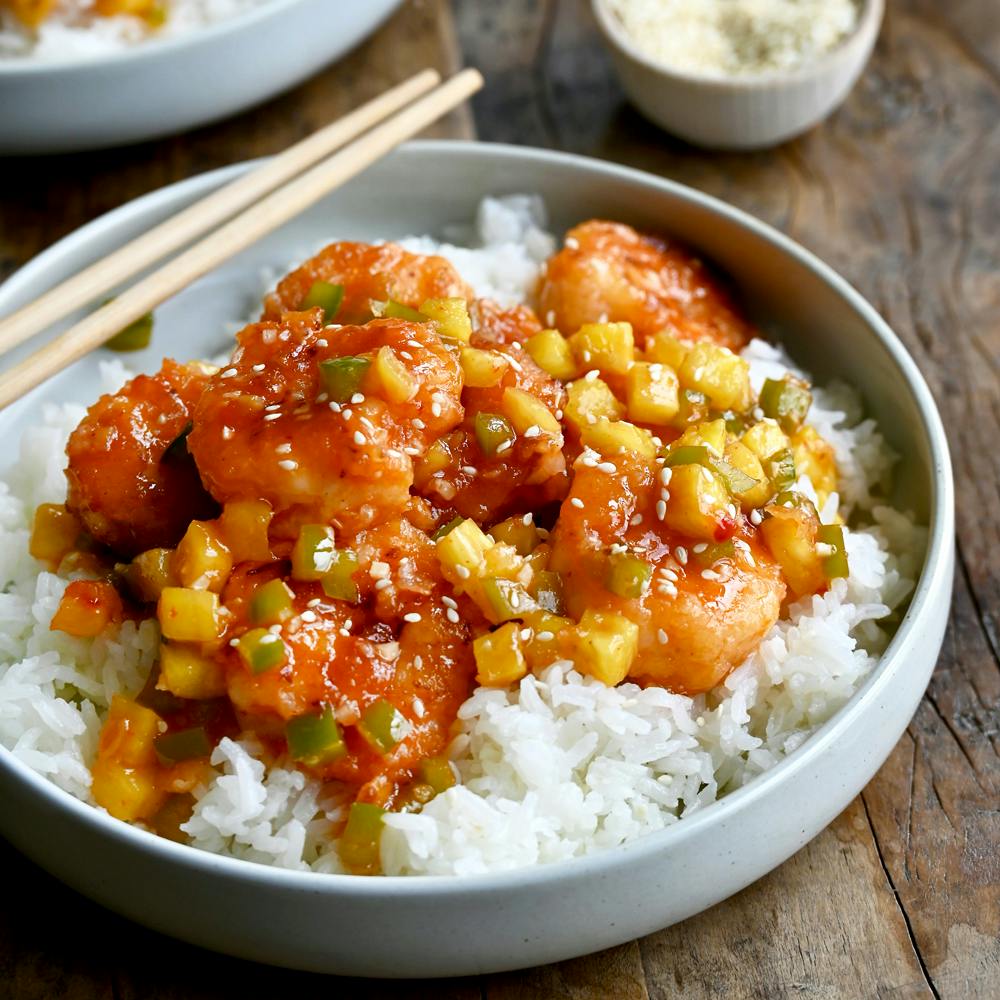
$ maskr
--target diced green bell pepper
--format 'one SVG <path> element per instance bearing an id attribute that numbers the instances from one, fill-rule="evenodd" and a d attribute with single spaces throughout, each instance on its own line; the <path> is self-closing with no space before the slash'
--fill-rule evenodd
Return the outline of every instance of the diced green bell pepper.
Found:
<path id="1" fill-rule="evenodd" d="M 773 455 L 764 463 L 766 472 L 774 490 L 779 493 L 790 489 L 797 480 L 797 475 L 793 452 L 787 448 L 781 450 Z"/>
<path id="2" fill-rule="evenodd" d="M 146 349 L 151 343 L 154 325 L 154 318 L 151 312 L 142 316 L 106 342 L 105 346 L 116 352 L 128 352 Z"/>
<path id="3" fill-rule="evenodd" d="M 347 403 L 354 394 L 360 392 L 360 387 L 371 364 L 371 360 L 363 357 L 347 356 L 338 358 L 324 360 L 319 363 L 320 374 L 327 393 L 330 399 L 339 404 Z"/>
<path id="4" fill-rule="evenodd" d="M 389 298 L 384 308 L 382 315 L 387 318 L 396 318 L 414 322 L 418 322 L 423 323 L 428 322 L 428 317 L 416 310 Z"/>
<path id="5" fill-rule="evenodd" d="M 302 527 L 292 551 L 292 577 L 297 580 L 308 581 L 319 581 L 333 568 L 336 549 L 333 530 L 326 525 L 310 524 Z"/>
<path id="6" fill-rule="evenodd" d="M 363 710 L 357 729 L 373 749 L 383 754 L 388 753 L 404 738 L 409 727 L 407 720 L 390 702 L 384 699 L 379 699 Z"/>
<path id="7" fill-rule="evenodd" d="M 356 802 L 351 806 L 347 823 L 338 843 L 338 852 L 345 865 L 352 870 L 372 873 L 380 868 L 379 846 L 385 810 L 373 804 Z"/>
<path id="8" fill-rule="evenodd" d="M 420 765 L 420 777 L 422 782 L 430 786 L 436 794 L 440 794 L 456 784 L 455 774 L 449 761 L 446 757 L 431 757 L 423 760 Z"/>
<path id="9" fill-rule="evenodd" d="M 692 552 L 693 557 L 701 568 L 708 568 L 723 559 L 733 559 L 736 553 L 734 541 L 730 539 L 719 543 L 711 544 L 699 552 Z"/>
<path id="10" fill-rule="evenodd" d="M 484 454 L 490 457 L 497 455 L 505 446 L 513 443 L 516 437 L 513 427 L 506 418 L 498 414 L 480 412 L 475 415 L 474 424 L 475 436 L 480 447 Z"/>
<path id="11" fill-rule="evenodd" d="M 453 530 L 459 526 L 465 520 L 460 516 L 458 516 L 435 530 L 430 536 L 432 541 L 436 542 L 448 535 Z"/>
<path id="12" fill-rule="evenodd" d="M 653 566 L 639 557 L 629 553 L 620 553 L 609 556 L 605 582 L 607 589 L 618 596 L 628 599 L 636 599 L 641 597 L 649 587 L 653 574 Z"/>
<path id="13" fill-rule="evenodd" d="M 536 573 L 533 583 L 533 595 L 538 606 L 553 614 L 560 615 L 564 613 L 563 588 L 563 580 L 559 573 L 551 570 L 544 570 Z"/>
<path id="14" fill-rule="evenodd" d="M 292 591 L 282 579 L 274 579 L 260 586 L 254 591 L 249 608 L 249 619 L 254 625 L 267 626 L 278 624 L 290 618 L 294 614 L 293 600 L 294 596 Z"/>
<path id="15" fill-rule="evenodd" d="M 325 594 L 329 597 L 355 604 L 360 601 L 360 591 L 353 578 L 359 567 L 358 557 L 354 551 L 345 549 L 334 549 L 330 570 L 321 579 L 321 586 Z"/>
<path id="16" fill-rule="evenodd" d="M 705 420 L 709 412 L 709 404 L 708 397 L 701 391 L 686 389 L 680 393 L 678 411 L 672 421 L 673 426 L 682 428 Z"/>
<path id="17" fill-rule="evenodd" d="M 710 451 L 706 446 L 684 445 L 666 453 L 664 465 L 668 467 L 696 464 L 706 466 L 710 458 Z"/>
<path id="18" fill-rule="evenodd" d="M 289 720 L 286 725 L 286 738 L 292 758 L 308 766 L 316 767 L 329 763 L 345 755 L 347 748 L 341 731 L 330 705 L 326 705 L 320 713 L 300 716 Z"/>
<path id="19" fill-rule="evenodd" d="M 301 310 L 307 310 L 319 307 L 324 310 L 324 319 L 327 324 L 332 323 L 338 313 L 344 297 L 344 286 L 340 284 L 334 284 L 319 280 L 314 282 L 301 305 Z"/>
<path id="20" fill-rule="evenodd" d="M 244 661 L 254 674 L 260 674 L 282 665 L 287 657 L 287 648 L 281 637 L 263 628 L 257 628 L 246 633 L 238 640 L 237 648 Z"/>
<path id="21" fill-rule="evenodd" d="M 839 525 L 820 525 L 817 536 L 819 542 L 830 546 L 833 550 L 831 554 L 824 558 L 823 568 L 826 579 L 848 578 L 850 571 L 844 536 L 843 527 Z"/>
<path id="22" fill-rule="evenodd" d="M 805 421 L 812 401 L 811 391 L 802 381 L 789 376 L 779 380 L 769 379 L 764 382 L 759 399 L 759 404 L 765 415 L 777 421 L 779 425 L 787 433 L 793 433 L 800 428 Z"/>
<path id="23" fill-rule="evenodd" d="M 495 577 L 489 577 L 482 580 L 482 590 L 498 622 L 503 622 L 522 617 L 526 612 L 535 608 L 535 602 L 521 584 L 511 580 Z"/>
<path id="24" fill-rule="evenodd" d="M 154 741 L 154 748 L 161 762 L 168 764 L 209 756 L 212 751 L 212 745 L 203 726 L 198 726 L 158 736 Z"/>

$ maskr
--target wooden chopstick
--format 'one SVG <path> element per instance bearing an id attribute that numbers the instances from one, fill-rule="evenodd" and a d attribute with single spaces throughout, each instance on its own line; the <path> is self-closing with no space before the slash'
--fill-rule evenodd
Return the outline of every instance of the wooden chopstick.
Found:
<path id="1" fill-rule="evenodd" d="M 142 270 L 198 238 L 288 181 L 437 85 L 441 79 L 436 70 L 427 69 L 299 142 L 78 273 L 0 322 L 0 355 L 13 348 L 79 308 L 93 303 Z"/>
<path id="2" fill-rule="evenodd" d="M 14 367 L 0 376 L 0 410 L 81 357 L 194 281 L 294 217 L 410 137 L 462 103 L 484 85 L 480 72 L 468 68 L 291 182 L 266 197 L 140 281 Z"/>

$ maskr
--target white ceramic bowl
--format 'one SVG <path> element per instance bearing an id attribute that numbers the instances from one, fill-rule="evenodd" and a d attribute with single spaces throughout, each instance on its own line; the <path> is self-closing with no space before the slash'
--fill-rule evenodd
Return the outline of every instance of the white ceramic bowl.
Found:
<path id="1" fill-rule="evenodd" d="M 153 347 L 137 360 L 154 369 L 166 345 L 178 357 L 211 355 L 225 342 L 224 323 L 259 301 L 258 269 L 296 259 L 325 239 L 390 237 L 430 232 L 470 219 L 482 194 L 536 190 L 546 198 L 557 231 L 594 214 L 668 232 L 695 246 L 737 280 L 751 310 L 776 331 L 796 358 L 822 379 L 837 375 L 856 385 L 900 456 L 899 498 L 930 524 L 929 548 L 914 599 L 879 667 L 845 708 L 787 759 L 746 787 L 659 833 L 591 857 L 500 875 L 428 878 L 368 878 L 283 871 L 195 851 L 118 822 L 69 796 L 0 750 L 0 829 L 18 848 L 76 889 L 137 921 L 200 945 L 260 961 L 320 971 L 377 976 L 468 975 L 554 961 L 629 940 L 699 912 L 757 879 L 803 846 L 845 807 L 886 758 L 914 712 L 938 656 L 950 601 L 953 561 L 953 491 L 946 440 L 931 396 L 913 361 L 874 309 L 824 264 L 774 230 L 729 206 L 676 184 L 607 163 L 515 147 L 429 141 L 404 147 L 314 209 L 160 308 Z M 105 216 L 54 246 L 0 287 L 0 315 L 240 172 L 242 165 L 164 189 Z M 45 400 L 93 400 L 98 358 L 91 355 L 0 415 L 0 435 L 12 442 Z"/>
<path id="2" fill-rule="evenodd" d="M 273 0 L 252 11 L 170 39 L 154 39 L 106 57 L 60 61 L 0 60 L 0 154 L 54 153 L 97 148 L 138 141 L 178 132 L 228 116 L 294 86 L 359 43 L 399 6 L 402 0 Z"/>
<path id="3" fill-rule="evenodd" d="M 661 127 L 695 144 L 715 149 L 750 150 L 770 147 L 797 136 L 824 119 L 844 101 L 870 58 L 884 13 L 884 0 L 860 0 L 862 8 L 855 31 L 837 49 L 793 71 L 740 78 L 717 78 L 674 70 L 651 59 L 632 42 L 606 0 L 591 0 L 595 16 L 609 48 L 624 89 L 639 111 Z"/>

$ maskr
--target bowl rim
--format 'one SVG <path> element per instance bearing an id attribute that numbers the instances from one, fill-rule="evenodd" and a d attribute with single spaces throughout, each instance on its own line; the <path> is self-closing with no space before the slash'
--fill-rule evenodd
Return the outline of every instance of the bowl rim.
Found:
<path id="1" fill-rule="evenodd" d="M 828 71 L 862 60 L 876 39 L 885 12 L 885 0 L 856 0 L 861 6 L 859 17 L 853 31 L 830 50 L 811 60 L 787 71 L 773 70 L 764 73 L 741 76 L 721 76 L 680 70 L 655 60 L 638 48 L 627 34 L 618 19 L 608 8 L 609 0 L 591 0 L 592 11 L 605 41 L 625 57 L 671 82 L 699 86 L 707 90 L 756 92 L 813 82 Z"/>
<path id="2" fill-rule="evenodd" d="M 949 584 L 954 538 L 954 489 L 947 438 L 934 399 L 914 359 L 872 305 L 840 275 L 811 252 L 776 229 L 728 203 L 680 183 L 633 168 L 578 155 L 521 146 L 453 140 L 419 140 L 404 144 L 390 156 L 408 158 L 458 157 L 473 161 L 522 161 L 542 169 L 569 168 L 628 185 L 657 189 L 742 227 L 805 266 L 840 295 L 859 314 L 890 359 L 916 403 L 929 449 L 931 467 L 927 550 L 907 611 L 876 667 L 846 704 L 794 751 L 769 770 L 696 813 L 635 840 L 583 856 L 504 871 L 461 875 L 368 877 L 287 869 L 211 853 L 165 839 L 112 817 L 103 810 L 84 802 L 19 761 L 6 747 L 0 746 L 0 770 L 41 796 L 54 811 L 68 811 L 93 832 L 124 848 L 180 865 L 206 877 L 241 880 L 265 888 L 316 895 L 372 897 L 473 896 L 501 891 L 509 892 L 612 872 L 618 867 L 667 850 L 680 839 L 695 837 L 709 823 L 722 823 L 801 770 L 847 732 L 864 704 L 878 700 L 904 666 L 920 618 L 937 601 L 940 587 Z M 251 168 L 257 161 L 245 161 L 162 187 L 104 214 L 53 244 L 0 285 L 0 316 L 8 309 L 5 300 L 58 261 L 137 215 L 185 204 L 189 196 L 202 195 Z"/>
<path id="3" fill-rule="evenodd" d="M 0 84 L 6 78 L 20 78 L 86 72 L 91 69 L 105 70 L 110 66 L 126 66 L 134 62 L 151 61 L 158 57 L 168 58 L 179 51 L 213 43 L 230 35 L 249 30 L 280 16 L 293 7 L 310 2 L 310 0 L 265 0 L 255 7 L 172 37 L 147 39 L 128 47 L 96 56 L 82 56 L 45 60 L 0 58 Z M 403 0 L 390 0 L 389 12 L 401 4 Z"/>

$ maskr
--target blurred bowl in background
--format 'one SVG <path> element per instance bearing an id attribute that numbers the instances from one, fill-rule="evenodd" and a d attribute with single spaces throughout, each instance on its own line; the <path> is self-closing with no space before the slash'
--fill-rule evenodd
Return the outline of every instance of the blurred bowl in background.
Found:
<path id="1" fill-rule="evenodd" d="M 772 147 L 801 134 L 827 117 L 845 100 L 871 56 L 884 13 L 884 0 L 862 0 L 857 23 L 852 34 L 834 49 L 791 70 L 756 75 L 716 77 L 677 70 L 654 60 L 639 50 L 605 0 L 591 0 L 594 13 L 628 97 L 645 116 L 664 129 L 696 145 L 723 150 L 751 150 Z"/>
<path id="2" fill-rule="evenodd" d="M 170 39 L 145 41 L 109 56 L 37 62 L 29 58 L 0 60 L 0 155 L 69 152 L 118 145 L 168 135 L 229 116 L 296 85 L 367 38 L 401 4 L 400 0 L 272 0 L 252 11 Z"/>

